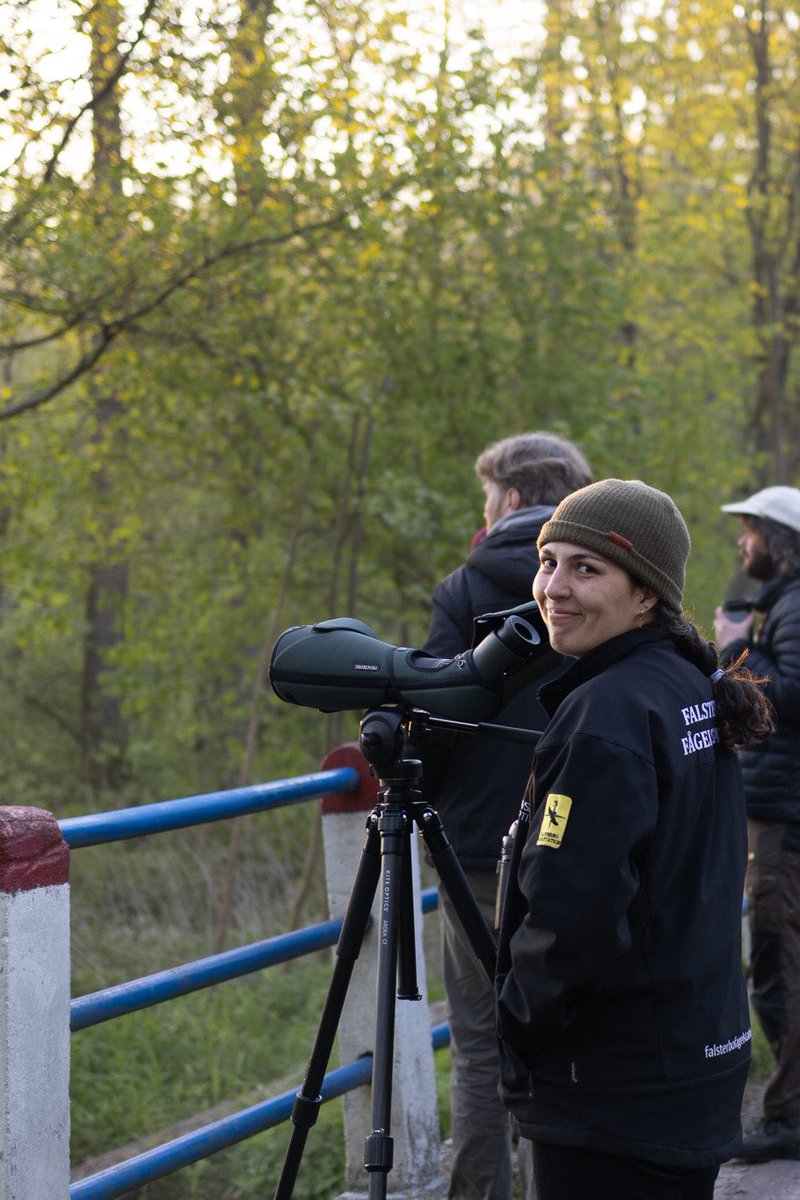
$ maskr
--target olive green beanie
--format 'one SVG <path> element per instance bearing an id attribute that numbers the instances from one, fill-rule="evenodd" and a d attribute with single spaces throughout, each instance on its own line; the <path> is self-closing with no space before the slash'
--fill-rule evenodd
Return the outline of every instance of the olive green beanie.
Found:
<path id="1" fill-rule="evenodd" d="M 681 612 L 686 564 L 691 544 L 687 527 L 681 513 L 668 495 L 638 480 L 605 479 L 574 492 L 561 502 L 538 536 L 538 546 L 555 541 L 569 542 L 589 549 L 620 566 L 638 581 L 649 587 L 672 609 Z"/>

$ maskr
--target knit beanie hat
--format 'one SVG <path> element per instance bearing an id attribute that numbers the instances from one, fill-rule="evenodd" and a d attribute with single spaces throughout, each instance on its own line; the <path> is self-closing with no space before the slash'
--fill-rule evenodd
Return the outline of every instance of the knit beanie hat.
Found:
<path id="1" fill-rule="evenodd" d="M 671 609 L 681 612 L 686 563 L 691 544 L 687 527 L 681 513 L 668 495 L 638 480 L 605 479 L 576 491 L 561 501 L 550 519 L 542 528 L 537 546 L 554 541 L 569 542 L 592 550 L 621 567 L 637 580 L 651 588 Z"/>

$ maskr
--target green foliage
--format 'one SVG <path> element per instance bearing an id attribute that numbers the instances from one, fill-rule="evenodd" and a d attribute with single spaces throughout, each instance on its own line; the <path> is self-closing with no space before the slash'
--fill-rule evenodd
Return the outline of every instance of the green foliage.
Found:
<path id="1" fill-rule="evenodd" d="M 501 53 L 488 32 L 413 28 L 402 4 L 316 6 L 298 23 L 289 5 L 240 11 L 154 5 L 147 22 L 115 0 L 84 13 L 63 5 L 60 35 L 87 56 L 94 93 L 54 79 L 31 5 L 2 0 L 9 33 L 1 49 L 9 76 L 27 80 L 7 111 L 7 134 L 18 153 L 2 180 L 0 329 L 6 356 L 1 408 L 0 712 L 6 801 L 43 803 L 59 812 L 201 791 L 314 766 L 326 749 L 324 725 L 310 713 L 288 712 L 260 691 L 261 664 L 280 628 L 347 612 L 364 618 L 387 640 L 422 642 L 432 584 L 461 560 L 481 516 L 472 460 L 487 441 L 524 428 L 550 427 L 578 440 L 600 475 L 638 475 L 674 493 L 693 529 L 688 601 L 706 626 L 733 570 L 732 534 L 717 505 L 768 472 L 763 433 L 770 421 L 760 375 L 766 320 L 749 253 L 758 230 L 773 248 L 781 210 L 763 171 L 756 190 L 745 183 L 759 139 L 750 100 L 756 49 L 752 26 L 714 7 L 669 6 L 647 23 L 625 8 L 549 12 L 541 39 Z M 766 170 L 777 176 L 787 146 L 789 82 L 798 67 L 778 16 L 769 28 L 781 86 L 757 96 L 775 137 Z M 783 428 L 791 426 L 791 321 L 786 320 Z M 92 767 L 111 750 L 125 767 L 112 778 Z M 797 277 L 783 278 L 788 314 Z M 120 566 L 116 592 L 102 571 Z M 150 96 L 152 120 L 136 106 Z"/>

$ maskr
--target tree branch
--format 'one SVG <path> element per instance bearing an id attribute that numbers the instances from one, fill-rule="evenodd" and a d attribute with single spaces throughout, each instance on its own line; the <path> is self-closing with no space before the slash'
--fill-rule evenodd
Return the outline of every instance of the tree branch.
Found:
<path id="1" fill-rule="evenodd" d="M 40 407 L 54 399 L 98 362 L 118 336 L 167 302 L 172 295 L 222 262 L 267 246 L 277 246 L 330 229 L 342 223 L 360 207 L 365 207 L 392 194 L 408 180 L 400 178 L 388 189 L 370 199 L 364 198 L 361 205 L 343 209 L 326 218 L 301 226 L 295 226 L 283 233 L 249 239 L 224 245 L 216 252 L 206 254 L 177 274 L 149 299 L 114 319 L 99 325 L 92 348 L 81 355 L 77 363 L 51 384 L 23 399 L 13 402 L 0 410 L 0 421 L 4 421 Z"/>

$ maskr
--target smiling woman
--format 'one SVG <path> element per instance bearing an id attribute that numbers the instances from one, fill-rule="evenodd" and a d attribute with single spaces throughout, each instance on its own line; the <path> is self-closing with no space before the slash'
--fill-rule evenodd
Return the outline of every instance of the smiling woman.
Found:
<path id="1" fill-rule="evenodd" d="M 739 1112 L 748 1067 L 750 1038 L 747 997 L 741 970 L 740 917 L 746 850 L 745 812 L 736 748 L 769 733 L 770 712 L 756 681 L 736 665 L 721 671 L 715 649 L 681 613 L 689 536 L 683 517 L 668 495 L 641 482 L 611 479 L 581 489 L 561 502 L 539 536 L 540 568 L 533 587 L 554 648 L 576 661 L 539 693 L 550 719 L 534 757 L 530 802 L 520 812 L 500 932 L 497 981 L 504 1101 L 533 1145 L 539 1200 L 711 1200 L 720 1162 L 734 1154 L 740 1137 Z"/>
<path id="2" fill-rule="evenodd" d="M 551 646 L 561 654 L 578 658 L 603 642 L 644 624 L 657 600 L 655 593 L 638 584 L 620 567 L 599 556 L 570 543 L 554 541 L 543 547 L 540 556 L 540 567 L 534 582 L 534 595 L 548 629 Z"/>
<path id="3" fill-rule="evenodd" d="M 591 491 L 583 490 L 564 501 L 539 538 L 540 568 L 534 583 L 534 594 L 549 629 L 552 646 L 565 655 L 579 657 L 611 638 L 650 622 L 659 597 L 679 612 L 690 540 L 683 518 L 669 496 L 637 481 L 606 481 Z"/>

